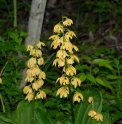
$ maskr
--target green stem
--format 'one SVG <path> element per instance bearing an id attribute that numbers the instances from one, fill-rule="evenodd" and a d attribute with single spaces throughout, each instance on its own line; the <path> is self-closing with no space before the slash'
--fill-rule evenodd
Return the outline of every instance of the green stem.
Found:
<path id="1" fill-rule="evenodd" d="M 17 7 L 16 0 L 13 0 L 14 8 L 14 27 L 18 26 L 17 25 L 17 8 L 16 5 Z"/>
<path id="2" fill-rule="evenodd" d="M 95 120 L 93 118 L 92 123 L 93 124 L 95 124 Z"/>
<path id="3" fill-rule="evenodd" d="M 116 62 L 117 72 L 119 77 L 121 76 L 120 73 L 119 66 L 119 62 L 117 62 L 118 61 L 120 61 L 116 59 Z M 117 94 L 118 97 L 120 98 L 121 84 L 120 85 L 121 77 L 120 80 L 118 83 L 118 89 L 119 87 Z"/>
<path id="4" fill-rule="evenodd" d="M 35 112 L 35 100 L 31 101 L 33 102 L 32 107 L 32 123 L 30 124 L 34 124 L 34 120 L 35 116 L 34 117 L 35 113 L 34 110 Z"/>
<path id="5" fill-rule="evenodd" d="M 116 93 L 118 93 L 118 97 L 120 97 L 120 95 L 119 95 L 121 90 L 121 86 L 119 81 L 118 86 L 119 84 L 119 92 Z M 119 67 L 117 67 L 119 78 L 120 76 L 120 74 Z M 120 80 L 121 82 L 121 79 Z"/>
<path id="6" fill-rule="evenodd" d="M 5 107 L 3 101 L 1 93 L 0 96 L 2 107 L 4 113 L 5 111 Z"/>
<path id="7" fill-rule="evenodd" d="M 74 123 L 75 122 L 74 113 L 74 108 L 73 110 L 74 107 L 73 102 L 71 89 L 71 84 L 69 87 L 69 96 L 70 100 L 71 110 L 72 122 Z"/>
<path id="8" fill-rule="evenodd" d="M 72 122 L 74 123 L 75 122 L 74 113 L 74 108 L 73 110 L 74 107 L 73 102 L 71 89 L 71 85 L 67 86 L 69 87 L 69 97 L 70 101 L 71 111 Z M 65 42 L 65 32 L 64 25 L 62 25 L 63 27 L 62 36 L 63 34 L 63 42 Z M 65 58 L 65 68 L 67 68 L 67 63 Z M 62 23 L 64 18 L 65 17 L 62 17 Z"/>
<path id="9" fill-rule="evenodd" d="M 33 101 L 32 106 L 32 120 L 31 124 L 34 124 L 35 116 L 35 90 L 34 92 L 34 97 L 32 103 Z"/>

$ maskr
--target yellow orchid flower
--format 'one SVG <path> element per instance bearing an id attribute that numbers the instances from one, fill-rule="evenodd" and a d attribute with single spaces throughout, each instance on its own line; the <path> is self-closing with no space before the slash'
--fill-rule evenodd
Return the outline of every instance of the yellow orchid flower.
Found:
<path id="1" fill-rule="evenodd" d="M 77 75 L 76 74 L 76 69 L 71 65 L 69 65 L 66 69 L 64 66 L 63 71 L 69 76 Z"/>
<path id="2" fill-rule="evenodd" d="M 79 58 L 75 55 L 71 55 L 70 57 L 75 61 L 77 61 L 79 64 Z"/>
<path id="3" fill-rule="evenodd" d="M 35 66 L 37 62 L 36 58 L 33 57 L 31 58 L 27 61 L 27 67 L 30 68 L 34 67 Z"/>
<path id="4" fill-rule="evenodd" d="M 39 75 L 41 71 L 38 66 L 34 66 L 32 69 L 32 76 L 39 76 Z"/>
<path id="5" fill-rule="evenodd" d="M 66 58 L 66 60 L 67 64 L 71 64 L 71 66 L 74 62 L 74 58 L 73 60 L 70 56 Z"/>
<path id="6" fill-rule="evenodd" d="M 81 80 L 79 78 L 75 77 L 74 76 L 71 80 L 71 84 L 76 88 L 76 87 L 81 85 Z"/>
<path id="7" fill-rule="evenodd" d="M 30 51 L 30 55 L 38 57 L 41 57 L 42 56 L 42 52 L 39 50 L 33 49 Z"/>
<path id="8" fill-rule="evenodd" d="M 29 86 L 25 86 L 23 90 L 24 95 L 25 94 L 32 93 L 32 88 Z"/>
<path id="9" fill-rule="evenodd" d="M 58 78 L 56 82 L 60 82 L 61 85 L 65 85 L 69 84 L 69 78 L 65 76 L 62 75 L 62 77 Z"/>
<path id="10" fill-rule="evenodd" d="M 89 97 L 88 100 L 89 103 L 92 103 L 93 101 L 93 97 Z"/>
<path id="11" fill-rule="evenodd" d="M 44 82 L 42 79 L 38 79 L 40 80 L 36 81 L 38 85 L 39 89 L 40 88 L 43 86 Z"/>
<path id="12" fill-rule="evenodd" d="M 40 90 L 36 95 L 35 99 L 41 99 L 39 98 L 43 99 L 46 98 L 46 93 L 42 90 Z"/>
<path id="13" fill-rule="evenodd" d="M 75 51 L 79 51 L 78 47 L 74 45 L 73 44 L 73 48 Z"/>
<path id="14" fill-rule="evenodd" d="M 92 119 L 96 114 L 97 113 L 93 110 L 90 110 L 88 114 L 88 117 L 89 115 Z"/>
<path id="15" fill-rule="evenodd" d="M 39 79 L 46 79 L 46 75 L 44 71 L 41 70 L 39 75 Z"/>
<path id="16" fill-rule="evenodd" d="M 96 113 L 94 117 L 94 119 L 96 119 L 97 121 L 101 120 L 99 121 L 103 121 L 103 115 L 99 113 Z"/>
<path id="17" fill-rule="evenodd" d="M 30 82 L 30 83 L 34 81 L 34 77 L 30 76 L 27 75 L 25 79 L 25 82 Z"/>
<path id="18" fill-rule="evenodd" d="M 26 99 L 30 102 L 32 99 L 33 101 L 34 94 L 32 93 L 28 93 L 26 97 L 25 96 L 25 101 Z"/>
<path id="19" fill-rule="evenodd" d="M 69 31 L 65 33 L 65 37 L 68 39 L 72 39 L 74 35 L 75 38 L 76 36 L 76 35 L 73 31 Z"/>
<path id="20" fill-rule="evenodd" d="M 37 62 L 39 66 L 43 65 L 44 63 L 44 59 L 42 57 L 38 59 Z"/>
<path id="21" fill-rule="evenodd" d="M 66 18 L 64 22 L 63 20 L 63 25 L 65 26 L 69 26 L 74 23 L 73 22 L 71 19 L 67 18 Z"/>
<path id="22" fill-rule="evenodd" d="M 51 43 L 51 47 L 54 49 L 57 49 L 58 45 L 59 47 L 60 45 L 61 44 L 56 41 L 54 41 Z"/>
<path id="23" fill-rule="evenodd" d="M 34 47 L 32 45 L 28 45 L 27 47 L 27 51 L 29 51 L 33 50 Z"/>
<path id="24" fill-rule="evenodd" d="M 83 95 L 80 93 L 76 92 L 73 97 L 73 104 L 75 101 L 80 102 L 82 100 L 83 102 Z"/>
<path id="25" fill-rule="evenodd" d="M 54 27 L 54 31 L 55 33 L 59 33 L 63 31 L 63 26 L 60 24 L 56 24 Z"/>
<path id="26" fill-rule="evenodd" d="M 49 37 L 49 39 L 56 40 L 56 41 L 59 40 L 60 37 L 57 35 L 53 35 Z"/>
<path id="27" fill-rule="evenodd" d="M 41 49 L 42 46 L 46 46 L 45 45 L 43 42 L 39 42 L 37 45 L 37 48 Z"/>
<path id="28" fill-rule="evenodd" d="M 61 50 L 61 49 L 57 52 L 56 57 L 61 58 L 66 58 L 64 57 L 69 56 L 65 50 Z"/>
<path id="29" fill-rule="evenodd" d="M 63 87 L 59 88 L 56 94 L 56 96 L 60 95 L 60 98 L 63 98 L 64 96 L 64 98 L 67 97 L 68 97 L 69 92 L 69 88 L 67 87 Z"/>
<path id="30" fill-rule="evenodd" d="M 73 50 L 72 43 L 70 41 L 66 41 L 64 42 L 63 42 L 60 48 L 61 49 L 69 51 L 71 53 L 73 53 L 72 48 Z"/>
<path id="31" fill-rule="evenodd" d="M 63 67 L 65 64 L 65 59 L 61 58 L 57 58 L 53 61 L 53 65 L 56 66 L 58 63 L 58 67 Z"/>
<path id="32" fill-rule="evenodd" d="M 32 83 L 32 87 L 34 91 L 35 89 L 37 91 L 39 88 L 39 86 L 37 82 L 33 82 L 35 83 Z"/>

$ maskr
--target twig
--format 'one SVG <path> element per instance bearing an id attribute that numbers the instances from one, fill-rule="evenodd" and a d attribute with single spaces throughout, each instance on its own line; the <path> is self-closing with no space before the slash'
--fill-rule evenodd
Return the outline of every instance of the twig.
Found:
<path id="1" fill-rule="evenodd" d="M 23 2 L 24 3 L 28 5 L 30 7 L 32 6 L 30 5 L 26 2 L 27 1 L 22 0 Z"/>
<path id="2" fill-rule="evenodd" d="M 8 60 L 3 67 L 0 73 L 0 77 L 1 77 L 4 70 L 9 61 L 10 60 Z"/>

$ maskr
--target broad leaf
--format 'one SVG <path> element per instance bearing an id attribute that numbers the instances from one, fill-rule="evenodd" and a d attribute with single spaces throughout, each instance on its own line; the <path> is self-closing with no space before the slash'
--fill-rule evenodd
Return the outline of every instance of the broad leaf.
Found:
<path id="1" fill-rule="evenodd" d="M 104 112 L 103 114 L 102 112 L 103 118 L 103 122 L 99 121 L 95 121 L 95 123 L 93 124 L 112 124 L 110 117 L 109 112 Z"/>
<path id="2" fill-rule="evenodd" d="M 105 86 L 105 84 L 102 79 L 101 79 L 97 77 L 96 80 L 96 82 L 104 86 Z"/>
<path id="3" fill-rule="evenodd" d="M 113 91 L 113 89 L 110 83 L 111 82 L 109 82 L 106 80 L 104 80 L 104 82 L 105 86 Z"/>
<path id="4" fill-rule="evenodd" d="M 103 59 L 96 59 L 91 62 L 94 64 L 98 64 L 102 62 L 103 62 L 107 61 Z"/>
<path id="5" fill-rule="evenodd" d="M 114 70 L 110 64 L 106 63 L 100 63 L 99 66 L 103 66 L 111 70 Z"/>
<path id="6" fill-rule="evenodd" d="M 20 34 L 20 36 L 26 37 L 28 34 L 25 32 L 21 31 Z"/>
<path id="7" fill-rule="evenodd" d="M 88 112 L 92 109 L 92 107 L 90 103 L 88 103 L 88 97 L 92 96 L 94 99 L 94 107 L 95 111 L 101 113 L 102 107 L 102 97 L 101 93 L 97 90 L 90 90 L 88 91 L 83 93 L 84 95 L 84 101 L 77 105 L 77 106 L 75 110 L 75 124 L 92 124 L 92 119 L 88 116 Z"/>
<path id="8" fill-rule="evenodd" d="M 91 60 L 91 59 L 92 58 L 87 55 L 83 55 L 83 59 L 88 60 L 88 61 Z"/>
<path id="9" fill-rule="evenodd" d="M 112 75 L 108 75 L 107 78 L 110 79 L 119 79 L 119 76 Z"/>
<path id="10" fill-rule="evenodd" d="M 31 124 L 32 120 L 34 123 L 35 124 L 54 124 L 50 118 L 48 114 L 48 117 L 44 110 L 42 103 L 39 101 L 32 102 L 28 103 L 28 101 L 21 101 L 18 106 L 16 112 L 16 116 L 15 118 L 17 123 L 18 121 L 18 124 Z"/>
<path id="11" fill-rule="evenodd" d="M 19 124 L 15 122 L 14 119 L 13 119 L 8 116 L 7 117 L 7 113 L 0 113 L 0 120 L 3 120 L 1 121 L 0 122 L 0 124 L 5 124 L 9 123 L 14 124 Z M 2 121 L 3 121 L 3 122 L 2 123 Z M 6 122 L 8 123 L 5 123 Z"/>
<path id="12" fill-rule="evenodd" d="M 116 112 L 115 114 L 114 112 L 114 117 L 112 123 L 114 123 L 118 120 L 122 118 L 122 112 Z"/>
<path id="13" fill-rule="evenodd" d="M 103 66 L 111 70 L 113 70 L 112 66 L 110 65 L 111 61 L 102 59 L 96 59 L 91 62 L 94 64 L 98 64 L 99 66 Z"/>
<path id="14" fill-rule="evenodd" d="M 92 71 L 96 74 L 100 71 L 98 67 L 95 67 Z"/>
<path id="15" fill-rule="evenodd" d="M 35 114 L 36 122 L 35 120 L 34 124 L 54 124 L 52 120 L 51 119 L 48 114 L 43 111 L 39 109 L 35 110 Z"/>
<path id="16" fill-rule="evenodd" d="M 94 83 L 96 83 L 96 81 L 93 75 L 89 74 L 86 74 L 86 78 L 90 81 Z"/>
<path id="17" fill-rule="evenodd" d="M 84 73 L 83 72 L 80 76 L 79 74 L 79 77 L 81 81 L 81 82 L 85 81 L 86 77 Z"/>
<path id="18" fill-rule="evenodd" d="M 117 98 L 116 100 L 116 104 L 120 111 L 122 111 L 122 100 L 121 100 Z"/>

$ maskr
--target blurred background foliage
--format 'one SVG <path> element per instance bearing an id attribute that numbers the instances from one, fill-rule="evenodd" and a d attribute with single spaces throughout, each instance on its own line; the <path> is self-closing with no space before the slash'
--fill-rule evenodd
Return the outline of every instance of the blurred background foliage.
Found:
<path id="1" fill-rule="evenodd" d="M 69 112 L 69 108 L 66 109 L 61 103 L 65 103 L 64 101 L 57 98 L 52 99 L 51 95 L 54 96 L 57 88 L 55 81 L 61 72 L 55 68 L 51 66 L 56 52 L 50 49 L 50 42 L 48 38 L 52 33 L 53 27 L 64 15 L 72 19 L 74 23 L 71 28 L 74 30 L 77 35 L 77 39 L 73 39 L 73 43 L 78 46 L 80 51 L 78 55 L 81 61 L 79 65 L 76 65 L 76 68 L 79 73 L 79 77 L 83 78 L 82 90 L 87 90 L 92 87 L 99 89 L 103 95 L 103 110 L 109 111 L 112 119 L 113 123 L 122 123 L 122 116 L 119 115 L 122 113 L 122 106 L 121 108 L 122 100 L 122 89 L 121 91 L 122 84 L 122 80 L 121 76 L 122 72 L 122 57 L 121 53 L 122 47 L 122 1 L 120 0 L 82 0 L 48 0 L 46 7 L 42 31 L 41 41 L 45 42 L 47 46 L 43 49 L 44 53 L 44 57 L 46 61 L 44 67 L 41 67 L 47 72 L 46 87 L 52 90 L 47 90 L 48 95 L 48 99 L 50 99 L 52 106 L 47 103 L 44 106 L 48 108 L 49 106 L 53 108 L 50 111 L 50 113 L 60 111 L 58 118 L 61 116 L 62 119 L 65 114 L 68 116 Z M 22 75 L 21 72 L 23 68 L 25 68 L 26 54 L 24 43 L 25 38 L 27 35 L 27 28 L 30 8 L 31 6 L 31 0 L 17 0 L 17 20 L 18 26 L 13 28 L 14 13 L 13 15 L 13 1 L 7 0 L 0 0 L 0 63 L 0 71 L 5 67 L 3 73 L 1 74 L 3 78 L 3 84 L 0 89 L 7 112 L 15 109 L 19 101 L 25 98 L 22 93 L 22 89 L 19 89 L 19 85 L 22 79 Z M 106 63 L 101 66 L 99 63 L 94 63 L 93 59 L 106 59 L 109 66 L 106 67 Z M 93 80 L 97 78 L 101 78 L 103 82 L 97 80 L 97 86 Z M 56 109 L 54 103 L 59 100 L 57 108 Z M 14 32 L 16 28 L 18 31 Z M 53 73 L 57 71 L 59 73 Z M 0 106 L 0 112 L 2 109 Z M 52 114 L 53 118 L 55 116 Z"/>

